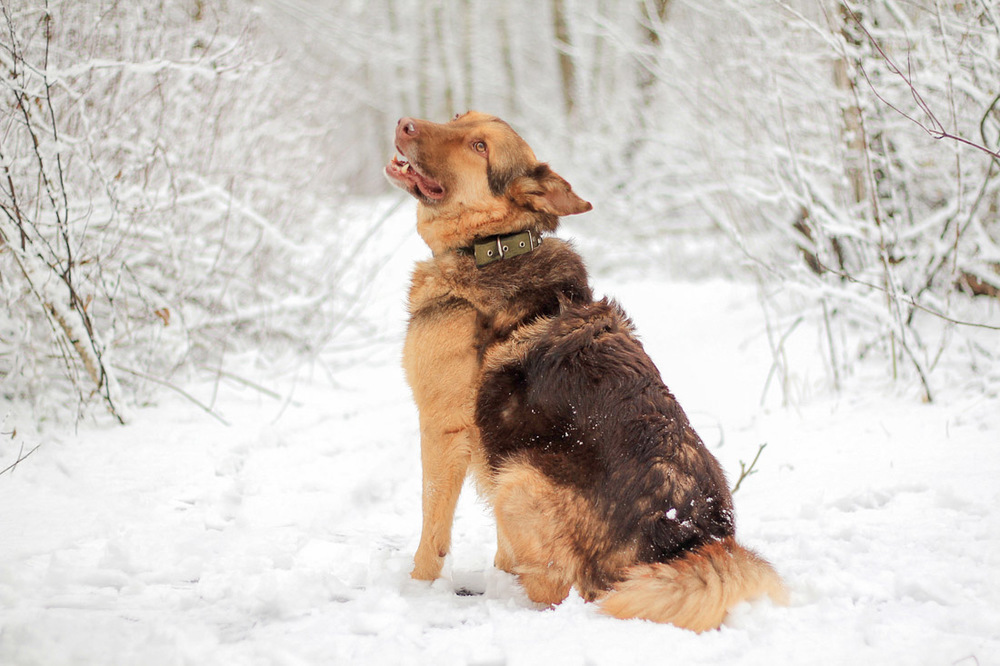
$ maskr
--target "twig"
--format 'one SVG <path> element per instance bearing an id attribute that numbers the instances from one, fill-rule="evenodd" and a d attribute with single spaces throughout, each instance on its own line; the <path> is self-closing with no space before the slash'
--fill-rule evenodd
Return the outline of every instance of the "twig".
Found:
<path id="1" fill-rule="evenodd" d="M 748 466 L 741 460 L 739 461 L 740 469 L 740 475 L 731 491 L 731 494 L 735 494 L 739 489 L 743 481 L 748 477 L 757 472 L 755 468 L 762 452 L 767 445 L 766 441 L 760 445 L 754 458 Z"/>
<path id="2" fill-rule="evenodd" d="M 827 299 L 824 297 L 821 301 L 825 326 L 827 339 L 830 355 L 831 366 L 834 380 L 834 389 L 840 391 L 840 380 L 833 335 L 831 327 L 830 316 L 827 304 Z"/>
<path id="3" fill-rule="evenodd" d="M 860 279 L 846 272 L 833 269 L 820 262 L 821 268 L 830 273 L 850 282 L 878 291 L 888 294 L 894 299 L 953 324 L 990 330 L 1000 330 L 1000 326 L 960 320 L 951 317 L 919 303 L 911 296 L 901 294 L 897 292 L 890 294 L 889 290 L 885 288 Z"/>
<path id="4" fill-rule="evenodd" d="M 203 365 L 199 366 L 204 370 L 215 373 L 219 377 L 223 377 L 257 391 L 268 397 L 277 400 L 282 398 L 281 394 L 273 390 L 267 388 L 253 381 L 246 378 L 224 370 L 220 368 L 211 369 Z"/>
<path id="5" fill-rule="evenodd" d="M 117 365 L 112 365 L 116 369 L 125 372 L 137 377 L 153 382 L 170 389 L 176 392 L 194 404 L 221 423 L 226 426 L 232 426 L 227 420 L 196 398 L 179 387 L 167 381 L 139 371 Z"/>
<path id="6" fill-rule="evenodd" d="M 783 405 L 788 403 L 788 373 L 785 367 L 786 359 L 784 358 L 785 352 L 784 346 L 788 338 L 805 319 L 801 316 L 795 320 L 781 336 L 777 343 L 773 341 L 769 317 L 767 329 L 768 339 L 772 354 L 772 363 L 761 394 L 761 406 L 764 405 L 771 381 L 780 370 L 781 374 L 782 395 Z"/>
<path id="7" fill-rule="evenodd" d="M 927 116 L 930 126 L 909 115 L 884 98 L 879 92 L 860 63 L 856 63 L 859 69 L 872 91 L 879 100 L 891 109 L 918 126 L 934 139 L 948 139 L 961 143 L 985 153 L 995 159 L 1000 159 L 1000 153 L 975 142 L 957 135 L 949 133 L 935 115 L 914 85 L 908 75 L 903 73 L 886 53 L 876 39 L 863 24 L 860 18 L 847 4 L 843 3 L 844 8 L 858 27 L 862 30 L 876 51 L 888 66 L 890 71 L 901 79 L 907 85 L 918 108 Z"/>
<path id="8" fill-rule="evenodd" d="M 25 454 L 23 453 L 24 447 L 22 442 L 17 459 L 11 464 L 2 470 L 0 470 L 0 476 L 9 471 L 13 474 L 14 469 L 23 461 L 40 448 L 41 444 L 37 445 Z"/>

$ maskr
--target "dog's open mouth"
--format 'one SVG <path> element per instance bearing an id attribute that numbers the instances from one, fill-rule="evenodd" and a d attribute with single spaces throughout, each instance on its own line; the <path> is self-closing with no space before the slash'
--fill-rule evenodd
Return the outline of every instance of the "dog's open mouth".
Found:
<path id="1" fill-rule="evenodd" d="M 445 194 L 444 188 L 440 183 L 421 173 L 403 157 L 397 154 L 386 167 L 385 171 L 389 178 L 399 186 L 415 195 L 435 201 L 442 199 Z"/>

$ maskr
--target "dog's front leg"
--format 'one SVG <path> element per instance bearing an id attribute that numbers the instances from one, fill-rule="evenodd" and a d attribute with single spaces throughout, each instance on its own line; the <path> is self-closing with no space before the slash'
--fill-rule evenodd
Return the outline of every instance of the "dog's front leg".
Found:
<path id="1" fill-rule="evenodd" d="M 403 363 L 419 412 L 421 443 L 423 528 L 411 577 L 430 581 L 440 575 L 444 559 L 450 548 L 452 522 L 456 505 L 470 462 L 472 447 L 479 434 L 474 425 L 474 396 L 479 367 L 478 351 L 476 346 L 477 312 L 470 307 L 460 307 L 447 300 L 447 307 L 436 306 L 433 298 L 428 305 L 420 306 L 420 285 L 424 285 L 419 269 L 415 274 L 411 305 L 412 315 L 404 346 Z"/>
<path id="2" fill-rule="evenodd" d="M 423 517 L 421 538 L 414 560 L 413 579 L 432 580 L 440 576 L 444 559 L 450 549 L 452 523 L 456 506 L 469 465 L 472 441 L 472 425 L 444 430 L 433 430 L 427 427 L 421 427 L 421 455 L 423 479 L 422 505 Z"/>

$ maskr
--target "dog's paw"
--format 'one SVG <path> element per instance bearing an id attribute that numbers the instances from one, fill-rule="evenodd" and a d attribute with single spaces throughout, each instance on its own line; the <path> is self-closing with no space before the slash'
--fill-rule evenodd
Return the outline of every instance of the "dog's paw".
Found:
<path id="1" fill-rule="evenodd" d="M 416 557 L 414 567 L 410 574 L 412 579 L 419 580 L 433 581 L 440 577 L 443 566 L 444 558 L 437 557 L 429 558 L 424 558 Z"/>
<path id="2" fill-rule="evenodd" d="M 495 568 L 510 574 L 515 574 L 514 570 L 515 564 L 513 556 L 507 552 L 501 549 L 498 549 L 494 561 Z"/>

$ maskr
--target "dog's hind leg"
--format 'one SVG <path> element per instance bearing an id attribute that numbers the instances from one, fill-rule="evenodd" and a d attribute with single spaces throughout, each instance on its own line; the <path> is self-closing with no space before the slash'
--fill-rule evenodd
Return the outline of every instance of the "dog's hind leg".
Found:
<path id="1" fill-rule="evenodd" d="M 565 599 L 576 580 L 576 573 L 579 569 L 576 555 L 569 546 L 570 542 L 564 533 L 566 525 L 561 514 L 566 507 L 568 498 L 553 488 L 552 484 L 541 473 L 527 465 L 512 465 L 498 474 L 494 505 L 499 538 L 497 558 L 497 567 L 510 571 L 502 564 L 512 565 L 512 572 L 517 574 L 524 589 L 533 602 L 551 605 L 557 604 Z"/>
<path id="2" fill-rule="evenodd" d="M 497 530 L 497 550 L 494 562 L 494 566 L 498 569 L 513 574 L 515 565 L 515 559 L 513 549 L 509 539 L 501 527 L 498 519 Z"/>

